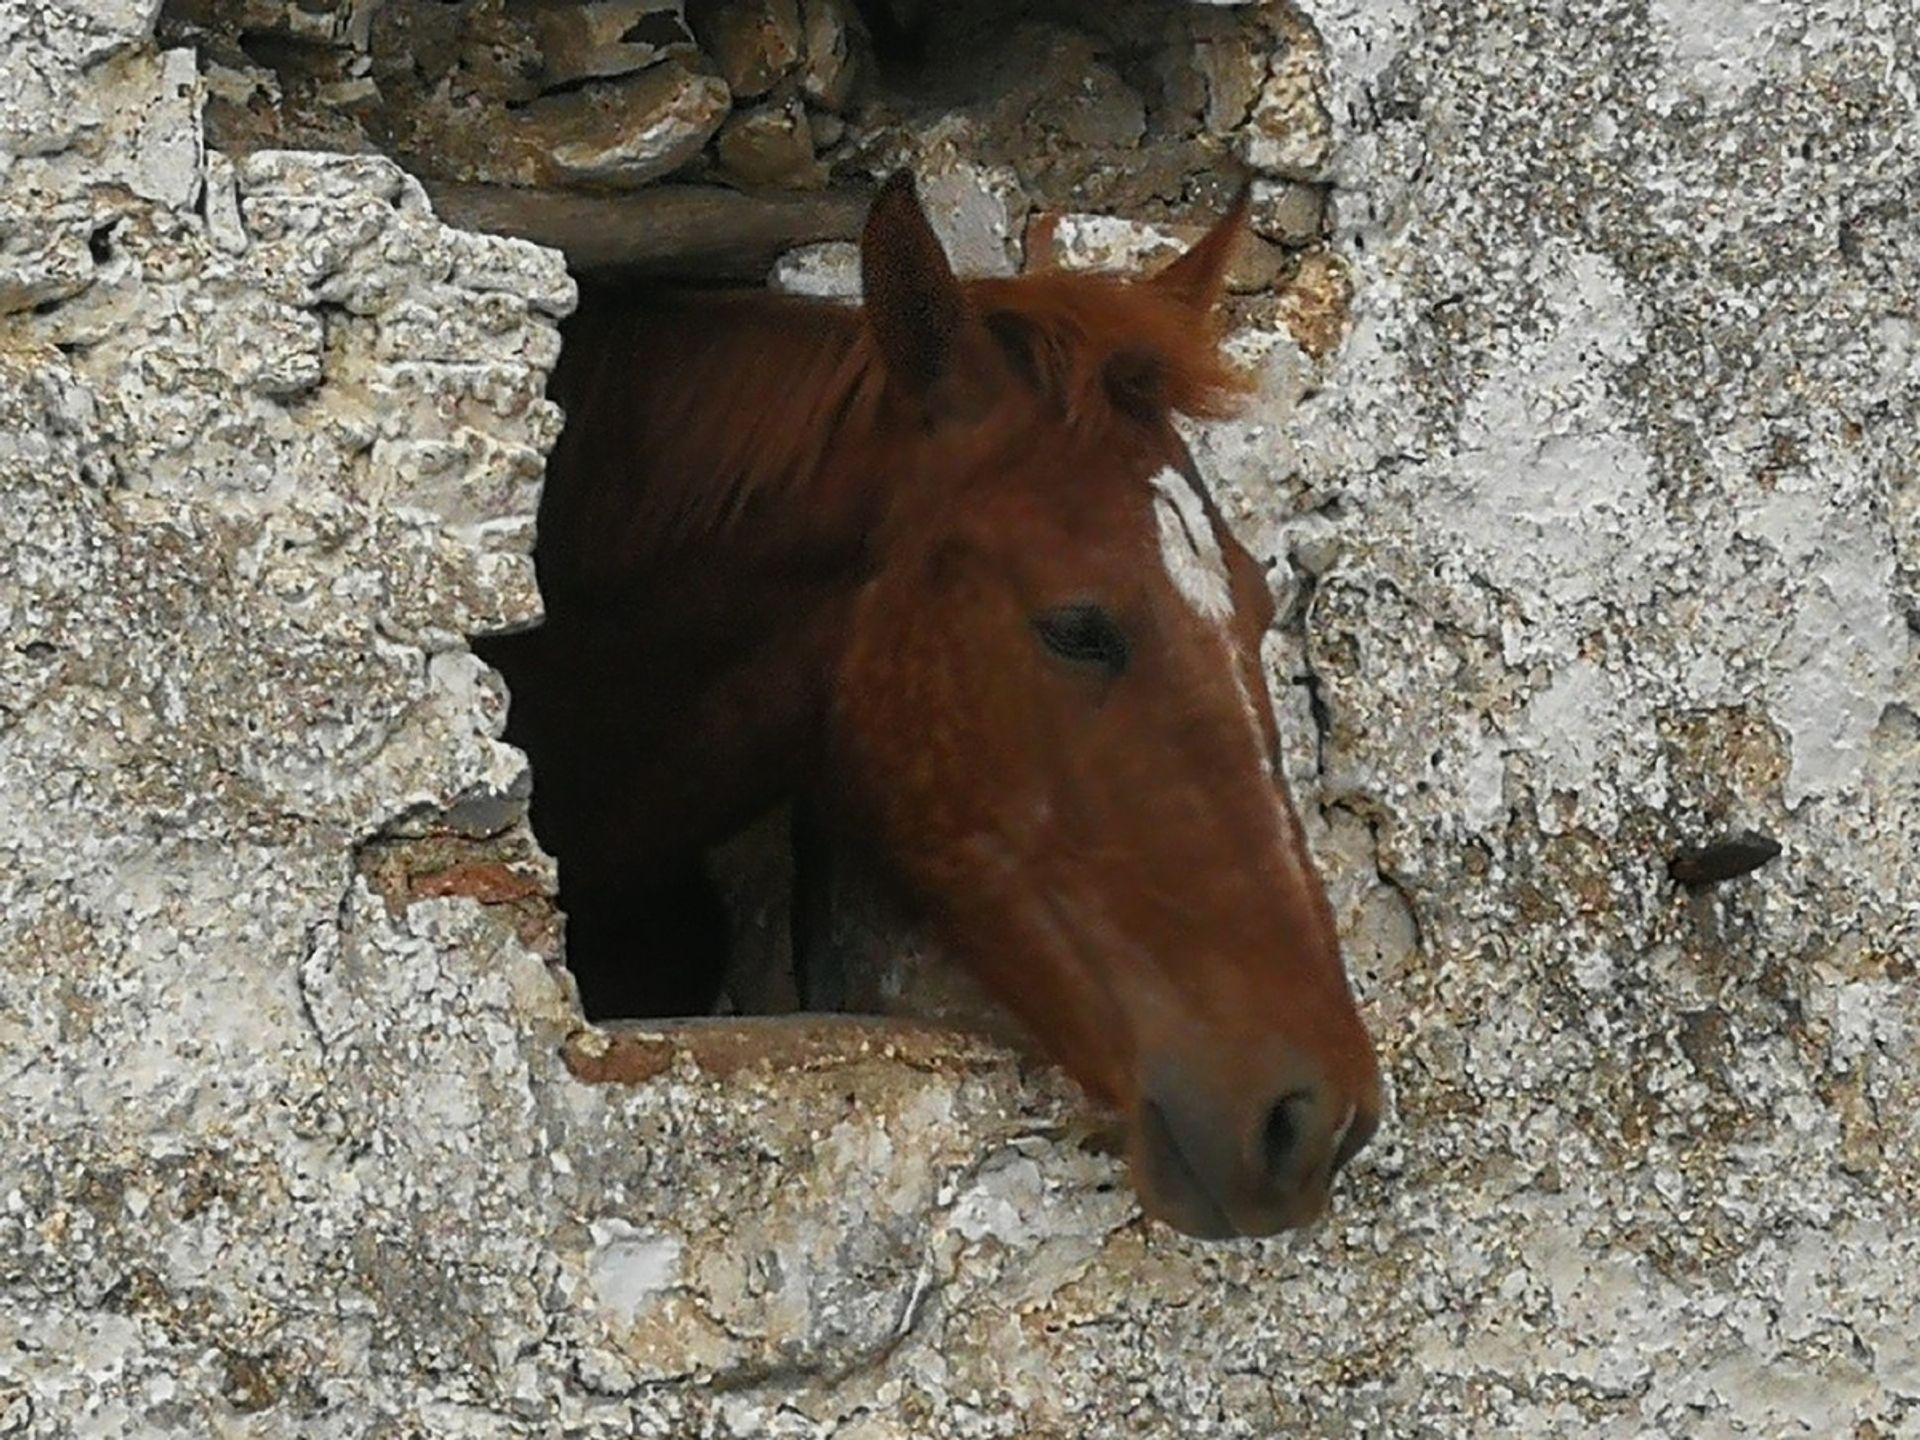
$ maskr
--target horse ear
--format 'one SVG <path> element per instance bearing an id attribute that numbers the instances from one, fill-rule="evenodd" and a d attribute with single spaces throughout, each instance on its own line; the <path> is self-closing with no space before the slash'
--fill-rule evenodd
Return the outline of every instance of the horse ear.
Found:
<path id="1" fill-rule="evenodd" d="M 890 380 L 917 400 L 929 401 L 954 372 L 972 316 L 962 289 L 918 200 L 911 171 L 897 170 L 880 189 L 869 211 L 861 240 L 861 275 L 866 316 Z"/>
<path id="2" fill-rule="evenodd" d="M 1243 182 L 1230 208 L 1192 247 L 1147 282 L 1156 289 L 1202 315 L 1211 314 L 1224 290 L 1226 273 L 1234 251 L 1243 234 L 1250 203 L 1251 181 Z"/>

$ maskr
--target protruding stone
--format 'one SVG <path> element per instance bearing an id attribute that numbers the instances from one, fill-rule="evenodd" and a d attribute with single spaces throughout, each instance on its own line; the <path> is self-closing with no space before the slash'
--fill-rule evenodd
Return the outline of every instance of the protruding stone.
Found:
<path id="1" fill-rule="evenodd" d="M 1207 85 L 1199 67 L 1198 50 L 1204 41 L 1197 41 L 1191 46 L 1168 46 L 1154 54 L 1154 68 L 1159 84 L 1161 109 L 1168 117 L 1179 116 L 1179 127 L 1183 133 L 1190 133 L 1201 123 L 1208 101 Z"/>
<path id="2" fill-rule="evenodd" d="M 748 99 L 763 95 L 800 64 L 805 49 L 797 0 L 695 0 L 688 8 L 687 18 L 700 45 L 712 59 L 735 96 Z"/>
<path id="3" fill-rule="evenodd" d="M 1782 852 L 1782 845 L 1772 837 L 1753 830 L 1747 830 L 1708 844 L 1683 848 L 1672 857 L 1668 867 L 1670 875 L 1679 883 L 1693 887 L 1702 887 L 1742 876 L 1777 858 Z"/>
<path id="4" fill-rule="evenodd" d="M 777 258 L 767 280 L 768 288 L 783 293 L 833 299 L 850 302 L 859 299 L 861 292 L 859 247 L 850 241 L 829 241 L 795 247 Z"/>
<path id="5" fill-rule="evenodd" d="M 922 161 L 918 190 L 927 214 L 957 272 L 963 275 L 1009 274 L 1013 268 L 1010 250 L 1013 221 L 1007 200 L 1016 187 L 1012 179 L 968 162 L 943 156 Z"/>
<path id="6" fill-rule="evenodd" d="M 1263 173 L 1296 180 L 1313 180 L 1322 176 L 1333 150 L 1333 126 L 1322 100 L 1321 56 L 1304 45 L 1294 44 L 1273 59 L 1267 80 L 1261 89 L 1242 142 L 1243 157 L 1249 166 Z"/>
<path id="7" fill-rule="evenodd" d="M 184 209 L 199 189 L 203 148 L 201 121 L 202 88 L 194 53 L 187 49 L 173 49 L 123 65 L 119 72 L 123 79 L 114 105 L 105 115 L 101 179 L 118 181 L 140 196 Z"/>
<path id="8" fill-rule="evenodd" d="M 1072 146 L 1125 148 L 1139 144 L 1146 130 L 1145 106 L 1140 96 L 1113 67 L 1091 54 L 1076 54 L 1078 37 L 1044 33 L 1036 42 L 1045 45 L 1050 62 L 1058 65 L 1063 82 L 1044 93 L 1030 117 L 1034 124 Z"/>
<path id="9" fill-rule="evenodd" d="M 209 150 L 206 161 L 202 211 L 209 238 L 216 248 L 230 255 L 244 254 L 249 242 L 239 211 L 236 174 L 232 161 L 227 155 Z"/>
<path id="10" fill-rule="evenodd" d="M 802 0 L 804 25 L 805 59 L 801 82 L 804 94 L 811 103 L 836 113 L 844 111 L 851 100 L 857 77 L 857 59 L 852 43 L 851 30 L 855 17 L 849 0 Z"/>
<path id="11" fill-rule="evenodd" d="M 848 127 L 846 121 L 836 114 L 820 111 L 810 111 L 808 121 L 816 154 L 831 149 L 845 137 Z"/>
<path id="12" fill-rule="evenodd" d="M 1241 126 L 1247 119 L 1266 74 L 1266 65 L 1247 34 L 1231 34 L 1195 43 L 1191 63 L 1205 84 L 1204 117 L 1207 129 L 1216 134 L 1226 135 Z"/>
<path id="13" fill-rule="evenodd" d="M 525 109 L 523 142 L 538 146 L 553 177 L 624 187 L 642 185 L 678 169 L 696 156 L 730 113 L 730 96 L 723 80 L 694 72 L 677 60 L 668 60 L 623 82 L 601 83 L 538 100 Z"/>
<path id="14" fill-rule="evenodd" d="M 1298 181 L 1261 179 L 1254 182 L 1249 213 L 1249 223 L 1254 232 L 1281 245 L 1296 248 L 1312 244 L 1321 238 L 1326 215 L 1326 193 L 1322 187 Z"/>
<path id="15" fill-rule="evenodd" d="M 370 46 L 372 28 L 380 12 L 385 6 L 387 0 L 349 0 L 347 17 L 341 24 L 341 35 L 353 49 L 364 54 Z"/>
<path id="16" fill-rule="evenodd" d="M 815 160 L 811 128 L 803 105 L 796 98 L 735 113 L 721 129 L 715 151 L 723 171 L 744 184 L 796 188 L 813 188 L 824 184 L 825 172 Z"/>
<path id="17" fill-rule="evenodd" d="M 534 26 L 542 58 L 542 84 L 551 87 L 594 78 L 609 78 L 631 73 L 672 56 L 683 56 L 694 49 L 692 37 L 681 15 L 678 0 L 591 0 L 584 4 L 543 6 L 535 12 Z"/>
<path id="18" fill-rule="evenodd" d="M 1279 292 L 1278 315 L 1302 350 L 1313 359 L 1323 359 L 1338 347 L 1345 335 L 1351 312 L 1353 291 L 1351 277 L 1338 258 L 1323 248 L 1303 254 L 1297 271 Z"/>
<path id="19" fill-rule="evenodd" d="M 329 107 L 345 112 L 370 111 L 380 104 L 383 98 L 379 85 L 372 77 L 355 76 L 320 86 L 316 92 L 316 98 Z"/>
<path id="20" fill-rule="evenodd" d="M 89 233 L 84 224 L 47 225 L 40 233 L 30 237 L 6 236 L 0 243 L 0 317 L 69 298 L 85 290 L 93 282 L 95 267 L 89 252 Z"/>

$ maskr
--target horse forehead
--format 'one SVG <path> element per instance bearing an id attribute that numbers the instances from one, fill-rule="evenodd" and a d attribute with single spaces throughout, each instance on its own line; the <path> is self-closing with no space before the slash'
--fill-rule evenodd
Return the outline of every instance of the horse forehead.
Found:
<path id="1" fill-rule="evenodd" d="M 1149 480 L 1160 561 L 1177 594 L 1201 618 L 1213 624 L 1226 624 L 1236 611 L 1230 565 L 1212 515 L 1195 478 L 1170 465 L 1158 470 Z"/>

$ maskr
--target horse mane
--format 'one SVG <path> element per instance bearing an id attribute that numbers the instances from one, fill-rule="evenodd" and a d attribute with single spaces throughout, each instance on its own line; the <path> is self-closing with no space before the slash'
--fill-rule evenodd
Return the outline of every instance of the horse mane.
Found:
<path id="1" fill-rule="evenodd" d="M 822 487 L 849 489 L 863 479 L 832 463 L 836 452 L 877 438 L 888 421 L 888 397 L 876 342 L 859 308 L 822 300 L 747 292 L 689 291 L 606 297 L 583 305 L 555 378 L 555 394 L 570 415 L 597 410 L 582 427 L 570 425 L 550 469 L 550 487 L 566 485 L 581 508 L 580 544 L 617 547 L 628 558 L 731 535 L 748 515 L 778 510 L 781 528 L 820 532 L 861 502 L 855 494 L 821 494 Z M 1248 384 L 1222 354 L 1218 328 L 1151 284 L 1098 274 L 1046 271 L 1020 277 L 969 280 L 964 287 L 974 309 L 1039 393 L 1046 417 L 1078 439 L 1097 442 L 1115 428 L 1182 415 L 1205 419 L 1228 414 Z M 636 394 L 630 370 L 636 345 L 661 375 Z M 562 462 L 582 428 L 598 432 L 585 465 Z"/>
<path id="2" fill-rule="evenodd" d="M 1103 430 L 1129 419 L 1164 419 L 1173 413 L 1199 419 L 1229 416 L 1250 386 L 1248 379 L 1223 355 L 1219 323 L 1149 283 L 1102 274 L 1052 270 L 1006 279 L 981 279 L 967 283 L 967 294 L 990 328 L 1026 348 L 1041 390 L 1056 402 L 1059 419 L 1075 430 Z"/>

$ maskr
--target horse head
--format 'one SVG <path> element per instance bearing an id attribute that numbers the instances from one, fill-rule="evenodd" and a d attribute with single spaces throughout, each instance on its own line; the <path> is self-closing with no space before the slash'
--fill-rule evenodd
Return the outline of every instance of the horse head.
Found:
<path id="1" fill-rule="evenodd" d="M 1194 1236 L 1260 1235 L 1308 1223 L 1324 1210 L 1334 1176 L 1376 1129 L 1382 1104 L 1379 1065 L 1347 981 L 1332 914 L 1280 771 L 1276 720 L 1259 651 L 1274 610 L 1262 568 L 1227 529 L 1174 419 L 1225 413 L 1237 388 L 1214 322 L 1245 200 L 1159 275 L 1143 282 L 1055 271 L 965 283 L 956 278 L 904 174 L 878 195 L 861 242 L 866 343 L 885 389 L 872 455 L 891 490 L 832 686 L 829 786 L 926 925 L 1093 1095 L 1124 1117 L 1132 1177 L 1149 1211 Z"/>

